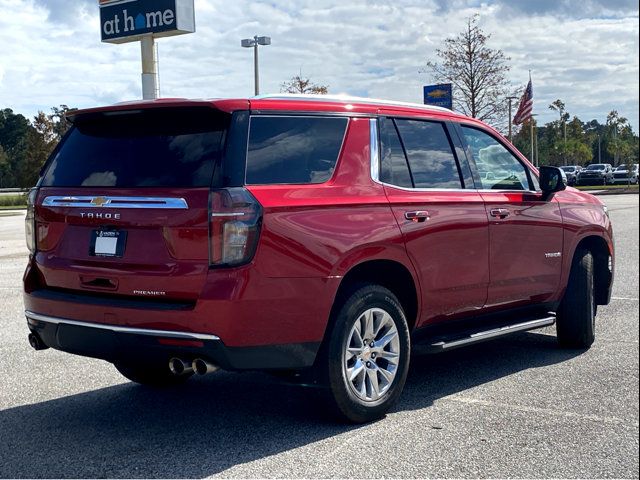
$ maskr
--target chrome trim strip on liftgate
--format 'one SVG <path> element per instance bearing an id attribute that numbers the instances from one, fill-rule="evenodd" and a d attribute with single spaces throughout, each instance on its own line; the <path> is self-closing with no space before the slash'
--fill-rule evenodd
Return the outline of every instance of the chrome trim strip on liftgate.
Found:
<path id="1" fill-rule="evenodd" d="M 48 196 L 44 198 L 42 205 L 48 207 L 80 207 L 84 208 L 93 207 L 121 208 L 136 209 L 188 209 L 188 204 L 184 198 L 161 197 L 138 197 L 116 196 Z"/>
<path id="2" fill-rule="evenodd" d="M 121 333 L 141 335 L 157 337 L 192 340 L 203 340 L 220 341 L 219 337 L 215 335 L 198 333 L 175 331 L 148 329 L 137 328 L 113 325 L 79 321 L 45 315 L 36 313 L 29 311 L 24 311 L 29 324 L 33 321 L 55 324 L 64 324 L 98 329 Z"/>

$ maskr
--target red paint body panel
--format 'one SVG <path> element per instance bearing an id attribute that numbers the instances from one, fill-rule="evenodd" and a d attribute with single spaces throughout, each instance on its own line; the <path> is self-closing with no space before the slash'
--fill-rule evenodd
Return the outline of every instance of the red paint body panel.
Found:
<path id="1" fill-rule="evenodd" d="M 118 286 L 111 293 L 122 295 L 134 295 L 133 290 L 164 291 L 166 298 L 179 300 L 198 299 L 208 272 L 208 203 L 209 189 L 168 189 L 148 188 L 144 190 L 146 196 L 155 196 L 184 198 L 189 206 L 187 210 L 119 209 L 104 207 L 98 209 L 103 218 L 82 218 L 81 213 L 96 212 L 96 208 L 42 208 L 42 202 L 47 196 L 74 195 L 87 195 L 87 188 L 46 188 L 40 188 L 36 204 L 37 228 L 39 250 L 36 255 L 36 261 L 45 278 L 49 287 L 104 292 L 104 288 L 93 288 L 86 285 L 91 277 L 108 279 Z M 122 228 L 127 231 L 126 254 L 124 258 L 89 256 L 89 243 L 92 231 L 105 226 Z M 107 195 L 130 196 L 140 195 L 140 191 L 135 189 L 121 189 L 91 188 L 91 195 Z M 120 219 L 114 219 L 115 213 L 119 213 Z M 111 214 L 112 218 L 104 219 L 106 214 Z"/>
<path id="2" fill-rule="evenodd" d="M 397 221 L 402 231 L 409 255 L 419 275 L 422 291 L 423 312 L 418 321 L 418 326 L 445 320 L 449 317 L 479 310 L 485 305 L 489 280 L 489 267 L 488 263 L 489 243 L 488 223 L 482 198 L 476 191 L 453 192 L 413 191 L 385 186 L 385 190 Z M 405 213 L 412 211 L 426 211 L 429 219 L 420 223 L 405 219 Z"/>
<path id="3" fill-rule="evenodd" d="M 495 193 L 482 191 L 481 195 L 485 202 L 487 216 L 489 220 L 489 233 L 491 246 L 489 260 L 491 275 L 487 303 L 486 307 L 495 307 L 514 304 L 543 303 L 549 301 L 558 290 L 562 269 L 563 239 L 563 225 L 558 200 L 542 201 L 541 194 L 521 193 Z M 490 216 L 493 209 L 502 209 L 509 214 L 504 218 Z"/>
<path id="4" fill-rule="evenodd" d="M 615 271 L 615 251 L 613 229 L 610 219 L 603 209 L 603 204 L 599 198 L 570 187 L 565 190 L 556 194 L 556 199 L 560 203 L 564 229 L 564 240 L 563 249 L 565 253 L 563 258 L 562 273 L 560 283 L 560 287 L 556 293 L 557 299 L 561 298 L 565 291 L 569 276 L 573 254 L 580 242 L 590 237 L 597 237 L 603 239 L 608 245 L 613 270 Z"/>

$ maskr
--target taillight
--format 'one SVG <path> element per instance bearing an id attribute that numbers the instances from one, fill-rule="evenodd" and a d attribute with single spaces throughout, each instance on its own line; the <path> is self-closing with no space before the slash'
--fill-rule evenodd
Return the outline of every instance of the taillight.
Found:
<path id="1" fill-rule="evenodd" d="M 214 266 L 235 266 L 251 262 L 257 247 L 261 225 L 262 209 L 258 202 L 249 191 L 241 187 L 228 188 L 212 190 L 210 200 L 210 264 Z"/>
<path id="2" fill-rule="evenodd" d="M 37 193 L 37 188 L 32 188 L 29 192 L 27 198 L 27 211 L 25 219 L 25 230 L 26 244 L 28 249 L 31 253 L 35 253 L 36 247 L 36 243 L 35 234 L 36 230 L 35 225 L 35 204 Z"/>

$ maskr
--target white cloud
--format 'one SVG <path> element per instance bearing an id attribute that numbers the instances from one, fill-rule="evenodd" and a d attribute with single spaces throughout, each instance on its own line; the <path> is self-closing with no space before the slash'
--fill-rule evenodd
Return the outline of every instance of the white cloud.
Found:
<path id="1" fill-rule="evenodd" d="M 330 85 L 330 91 L 420 102 L 422 85 L 432 80 L 419 71 L 445 38 L 462 29 L 466 17 L 479 11 L 483 28 L 492 34 L 491 45 L 511 57 L 513 86 L 524 86 L 532 69 L 535 108 L 543 123 L 556 117 L 546 106 L 558 97 L 566 103 L 569 112 L 585 120 L 593 118 L 603 121 L 612 108 L 629 118 L 637 132 L 638 126 L 638 5 L 620 0 L 607 6 L 595 0 L 587 0 L 583 9 L 572 8 L 573 2 L 539 2 L 533 11 L 524 2 L 497 2 L 424 0 L 360 1 L 345 3 L 323 0 L 246 1 L 196 0 L 196 34 L 159 40 L 162 96 L 209 97 L 241 97 L 253 94 L 252 51 L 239 46 L 240 39 L 258 34 L 272 36 L 273 44 L 260 50 L 262 92 L 279 92 L 280 84 L 300 70 L 316 82 Z M 28 116 L 62 103 L 82 107 L 131 99 L 140 97 L 140 56 L 138 44 L 112 45 L 100 43 L 97 1 L 85 0 L 72 2 L 57 0 L 0 0 L 0 108 L 9 107 Z"/>

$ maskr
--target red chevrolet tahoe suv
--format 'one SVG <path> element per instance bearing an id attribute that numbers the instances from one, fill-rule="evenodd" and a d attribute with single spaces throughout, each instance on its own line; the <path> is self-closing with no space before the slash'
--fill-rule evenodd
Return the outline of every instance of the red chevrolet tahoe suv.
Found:
<path id="1" fill-rule="evenodd" d="M 155 100 L 73 112 L 69 118 L 74 125 L 44 166 L 37 187 L 30 192 L 25 231 L 31 256 L 24 276 L 24 301 L 31 345 L 37 349 L 51 348 L 110 361 L 126 378 L 142 384 L 173 385 L 218 369 L 312 372 L 330 407 L 349 421 L 362 422 L 381 417 L 398 399 L 406 379 L 412 343 L 436 352 L 555 323 L 561 346 L 586 349 L 593 343 L 596 308 L 610 302 L 614 251 L 612 230 L 606 207 L 596 198 L 566 186 L 566 176 L 556 167 L 535 168 L 496 131 L 479 121 L 440 108 L 363 99 L 281 95 L 229 100 Z"/>

